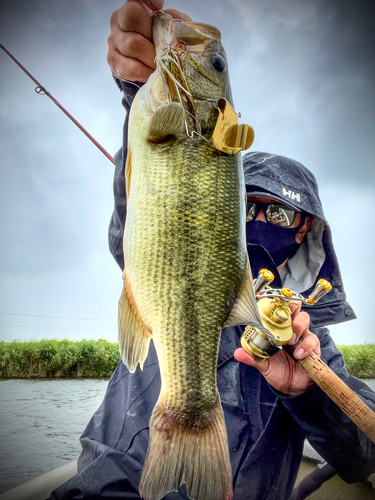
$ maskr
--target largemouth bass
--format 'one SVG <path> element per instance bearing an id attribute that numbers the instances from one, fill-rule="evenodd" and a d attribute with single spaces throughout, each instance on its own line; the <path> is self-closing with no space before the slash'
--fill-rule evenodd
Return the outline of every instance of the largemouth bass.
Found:
<path id="1" fill-rule="evenodd" d="M 218 118 L 218 103 L 221 98 L 232 102 L 226 57 L 219 30 L 206 24 L 177 22 L 168 15 L 159 13 L 155 16 L 153 32 L 157 56 L 157 69 L 146 84 L 138 91 L 132 106 L 129 121 L 129 146 L 126 167 L 127 214 L 124 235 L 124 285 L 119 304 L 119 341 L 121 355 L 130 372 L 134 372 L 139 364 L 142 369 L 152 337 L 157 352 L 162 382 L 160 395 L 150 420 L 150 442 L 139 488 L 141 496 L 147 500 L 157 500 L 186 483 L 188 496 L 195 500 L 229 500 L 232 496 L 232 477 L 225 424 L 216 381 L 218 347 L 223 326 L 246 324 L 261 325 L 255 301 L 245 235 L 245 189 L 241 158 L 215 149 L 209 141 Z"/>

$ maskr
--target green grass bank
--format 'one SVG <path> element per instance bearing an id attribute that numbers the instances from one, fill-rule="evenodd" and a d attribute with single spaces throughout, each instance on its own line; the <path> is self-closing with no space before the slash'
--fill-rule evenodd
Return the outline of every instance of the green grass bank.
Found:
<path id="1" fill-rule="evenodd" d="M 119 362 L 119 352 L 117 343 L 112 343 L 105 340 L 60 341 L 56 340 L 44 340 L 40 341 L 22 342 L 15 341 L 11 343 L 0 342 L 0 378 L 26 378 L 93 377 L 109 378 Z M 363 379 L 370 378 L 375 380 L 375 344 L 365 344 L 361 345 L 339 346 L 348 367 L 349 373 Z"/>
<path id="2" fill-rule="evenodd" d="M 0 378 L 52 378 L 69 377 L 76 378 L 89 377 L 94 378 L 98 377 L 109 378 L 115 369 L 120 359 L 118 344 L 103 340 L 62 341 L 54 340 L 40 340 L 42 341 L 21 342 L 15 341 L 10 343 L 0 342 Z"/>
<path id="3" fill-rule="evenodd" d="M 375 379 L 375 344 L 369 344 L 365 343 L 360 345 L 348 345 L 338 346 L 338 347 L 342 353 L 348 368 L 350 374 L 362 379 Z"/>

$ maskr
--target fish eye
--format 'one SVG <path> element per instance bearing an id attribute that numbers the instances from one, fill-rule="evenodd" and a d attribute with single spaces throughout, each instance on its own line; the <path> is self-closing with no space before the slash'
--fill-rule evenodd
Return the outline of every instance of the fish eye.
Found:
<path id="1" fill-rule="evenodd" d="M 225 70 L 226 66 L 226 62 L 224 58 L 220 55 L 218 54 L 216 54 L 212 57 L 211 62 L 215 69 L 221 72 Z"/>

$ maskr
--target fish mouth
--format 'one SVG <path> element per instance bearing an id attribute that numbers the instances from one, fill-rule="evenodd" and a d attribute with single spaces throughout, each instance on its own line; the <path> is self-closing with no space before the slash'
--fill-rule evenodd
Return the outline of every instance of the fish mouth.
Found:
<path id="1" fill-rule="evenodd" d="M 207 74 L 191 54 L 202 56 L 208 44 L 215 40 L 220 40 L 221 36 L 220 32 L 214 26 L 191 22 L 187 23 L 174 19 L 167 14 L 159 12 L 155 16 L 153 28 L 153 32 L 156 49 L 156 67 L 161 79 L 166 103 L 177 102 L 181 104 L 189 137 L 194 132 L 201 134 L 200 126 L 197 116 L 197 109 L 196 102 L 211 102 L 217 105 L 217 100 L 192 92 L 184 66 L 184 61 L 193 64 L 196 70 L 205 78 L 218 87 L 220 83 Z"/>
<path id="2" fill-rule="evenodd" d="M 179 102 L 182 106 L 183 111 L 185 115 L 185 121 L 188 121 L 188 115 L 192 119 L 195 131 L 200 133 L 199 124 L 197 117 L 197 112 L 196 101 L 215 101 L 209 98 L 192 92 L 189 80 L 186 74 L 182 57 L 183 54 L 194 64 L 198 72 L 214 84 L 218 86 L 219 84 L 204 72 L 200 66 L 185 49 L 179 45 L 174 47 L 170 47 L 163 53 L 159 53 L 156 60 L 156 66 L 161 76 L 165 94 L 167 98 L 168 102 Z"/>

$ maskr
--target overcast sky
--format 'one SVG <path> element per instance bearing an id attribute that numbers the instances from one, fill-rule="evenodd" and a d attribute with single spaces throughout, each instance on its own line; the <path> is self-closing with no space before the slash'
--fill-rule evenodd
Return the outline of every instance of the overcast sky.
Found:
<path id="1" fill-rule="evenodd" d="M 372 1 L 324 0 L 220 0 L 213 2 L 199 0 L 177 1 L 165 5 L 184 10 L 195 20 L 215 25 L 220 29 L 228 58 L 236 110 L 242 113 L 242 122 L 253 125 L 256 139 L 251 149 L 289 156 L 303 163 L 316 174 L 326 215 L 330 223 L 348 298 L 359 317 L 355 321 L 331 329 L 337 343 L 375 342 L 375 323 L 373 319 L 373 296 L 375 241 L 371 222 L 375 204 L 375 161 L 374 6 Z M 105 338 L 116 341 L 117 304 L 122 285 L 121 272 L 108 250 L 107 230 L 113 206 L 112 186 L 113 166 L 63 114 L 49 99 L 34 92 L 35 85 L 4 52 L 0 50 L 1 129 L 0 134 L 0 253 L 0 340 L 49 338 Z M 0 4 L 0 41 L 81 123 L 113 155 L 121 145 L 122 125 L 124 117 L 120 93 L 113 82 L 106 61 L 106 47 L 110 14 L 123 3 L 115 0 L 2 0 Z"/>

